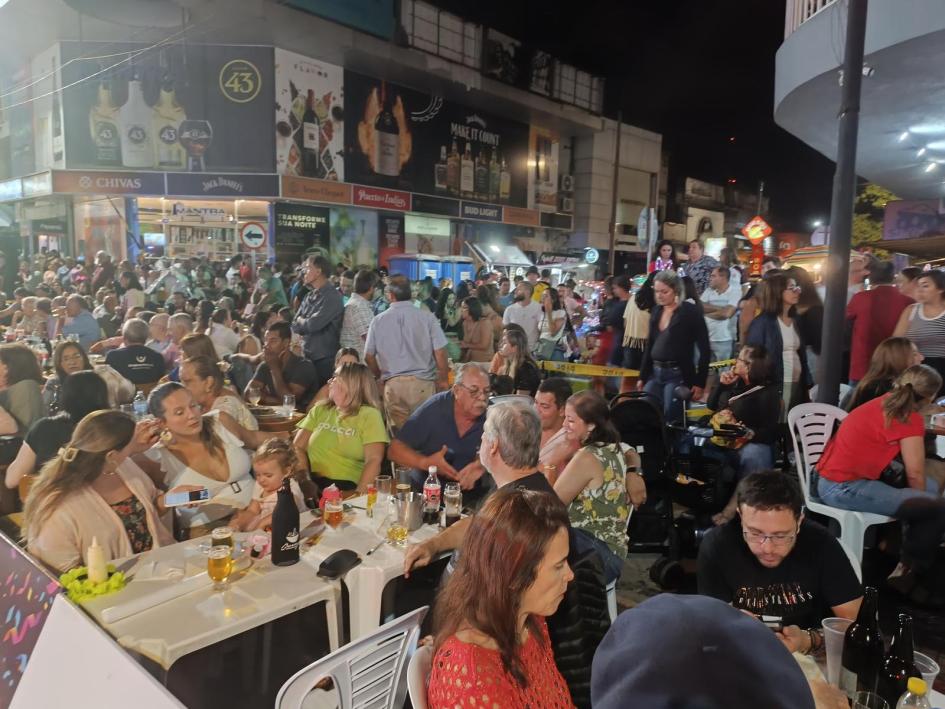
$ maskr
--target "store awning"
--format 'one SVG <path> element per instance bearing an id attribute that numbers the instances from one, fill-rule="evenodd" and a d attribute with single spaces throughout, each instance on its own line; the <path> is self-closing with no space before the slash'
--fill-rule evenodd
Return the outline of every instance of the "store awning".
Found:
<path id="1" fill-rule="evenodd" d="M 467 247 L 473 257 L 491 267 L 528 267 L 534 265 L 517 246 L 503 243 L 494 243 L 482 244 L 466 242 Z"/>
<path id="2" fill-rule="evenodd" d="M 924 258 L 933 258 L 945 256 L 945 235 L 934 235 L 908 239 L 899 239 L 883 240 L 870 243 L 873 247 L 896 253 L 901 253 Z"/>

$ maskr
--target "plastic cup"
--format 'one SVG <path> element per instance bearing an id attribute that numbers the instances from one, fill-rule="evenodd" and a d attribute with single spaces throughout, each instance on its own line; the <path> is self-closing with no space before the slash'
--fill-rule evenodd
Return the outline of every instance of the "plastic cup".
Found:
<path id="1" fill-rule="evenodd" d="M 914 652 L 913 662 L 921 674 L 923 679 L 928 685 L 930 692 L 936 678 L 940 671 L 940 667 L 936 661 L 924 654 L 918 652 Z"/>
<path id="2" fill-rule="evenodd" d="M 822 624 L 824 634 L 827 674 L 827 682 L 834 687 L 839 686 L 839 675 L 841 664 L 841 657 L 845 633 L 852 620 L 836 617 L 824 618 Z"/>

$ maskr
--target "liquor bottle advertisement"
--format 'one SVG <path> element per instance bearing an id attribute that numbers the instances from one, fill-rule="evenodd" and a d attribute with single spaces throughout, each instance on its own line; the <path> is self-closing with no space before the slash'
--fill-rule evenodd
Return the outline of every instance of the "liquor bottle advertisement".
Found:
<path id="1" fill-rule="evenodd" d="M 559 137 L 556 132 L 532 125 L 530 132 L 529 151 L 529 207 L 544 212 L 557 212 L 558 208 Z"/>
<path id="2" fill-rule="evenodd" d="M 306 255 L 318 255 L 329 257 L 330 252 L 329 209 L 325 207 L 279 202 L 274 205 L 274 246 L 277 260 L 290 263 L 301 262 Z"/>
<path id="3" fill-rule="evenodd" d="M 62 92 L 65 156 L 66 167 L 171 172 L 275 172 L 275 143 L 269 140 L 251 139 L 251 135 L 272 135 L 274 120 L 272 106 L 274 69 L 273 48 L 260 46 L 169 44 L 148 49 L 146 45 L 85 42 L 61 42 L 61 85 L 70 87 Z M 107 55 L 111 58 L 90 60 L 83 57 Z"/>
<path id="4" fill-rule="evenodd" d="M 284 175 L 307 177 L 333 181 L 344 181 L 344 98 L 343 87 L 344 73 L 342 68 L 288 51 L 275 49 L 275 135 L 277 172 Z"/>
<path id="5" fill-rule="evenodd" d="M 346 110 L 345 115 L 345 180 L 349 182 L 480 202 L 528 207 L 528 186 L 529 126 L 387 81 L 345 71 Z"/>
<path id="6" fill-rule="evenodd" d="M 331 260 L 333 264 L 342 263 L 349 268 L 377 263 L 378 247 L 378 212 L 374 210 L 343 207 L 330 208 Z"/>
<path id="7" fill-rule="evenodd" d="M 405 229 L 405 216 L 398 214 L 380 214 L 379 218 L 380 226 L 378 263 L 386 268 L 390 268 L 390 257 L 405 253 L 404 235 Z"/>

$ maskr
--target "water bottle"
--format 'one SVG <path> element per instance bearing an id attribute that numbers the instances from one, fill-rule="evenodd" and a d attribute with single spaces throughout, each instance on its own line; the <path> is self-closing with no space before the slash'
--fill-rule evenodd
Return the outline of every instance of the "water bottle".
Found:
<path id="1" fill-rule="evenodd" d="M 901 697 L 896 705 L 896 709 L 931 709 L 931 705 L 928 697 L 928 687 L 926 682 L 922 679 L 915 677 L 910 677 L 907 683 L 907 690 Z"/>
<path id="2" fill-rule="evenodd" d="M 141 390 L 138 390 L 133 401 L 133 409 L 135 418 L 140 421 L 144 418 L 148 411 L 148 404 L 144 394 Z"/>
<path id="3" fill-rule="evenodd" d="M 423 515 L 423 522 L 426 524 L 439 524 L 439 513 L 441 490 L 440 483 L 437 476 L 437 470 L 436 466 L 429 466 L 428 471 L 428 475 L 423 487 L 424 508 Z"/>

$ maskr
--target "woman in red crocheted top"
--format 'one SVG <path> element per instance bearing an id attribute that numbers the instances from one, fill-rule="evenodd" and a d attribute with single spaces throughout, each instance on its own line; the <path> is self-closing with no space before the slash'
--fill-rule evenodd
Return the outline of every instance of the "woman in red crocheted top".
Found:
<path id="1" fill-rule="evenodd" d="M 566 510 L 554 495 L 522 489 L 509 485 L 493 494 L 472 520 L 457 568 L 438 599 L 435 618 L 436 633 L 435 652 L 428 688 L 429 709 L 452 709 L 467 707 L 553 709 L 574 709 L 569 690 L 555 663 L 544 617 L 554 614 L 573 576 L 568 564 L 568 519 Z"/>

